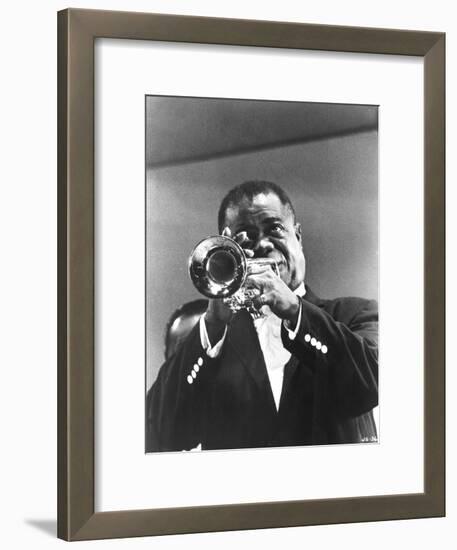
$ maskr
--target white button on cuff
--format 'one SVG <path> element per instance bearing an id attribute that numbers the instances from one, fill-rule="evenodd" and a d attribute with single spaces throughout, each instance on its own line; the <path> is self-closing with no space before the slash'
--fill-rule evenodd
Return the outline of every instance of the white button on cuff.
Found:
<path id="1" fill-rule="evenodd" d="M 203 364 L 203 360 L 200 356 L 197 361 L 198 366 L 202 366 Z"/>
<path id="2" fill-rule="evenodd" d="M 198 364 L 194 364 L 194 367 L 193 368 L 195 372 L 199 372 L 200 366 L 199 368 Z"/>
<path id="3" fill-rule="evenodd" d="M 190 385 L 191 384 L 193 383 L 193 379 L 191 375 L 188 375 L 187 377 L 187 381 Z"/>
<path id="4" fill-rule="evenodd" d="M 310 342 L 311 338 L 310 334 L 306 334 L 304 338 L 306 342 Z"/>
<path id="5" fill-rule="evenodd" d="M 321 349 L 321 352 L 324 354 L 326 354 L 328 350 L 327 346 L 325 345 L 323 345 Z"/>
<path id="6" fill-rule="evenodd" d="M 319 341 L 317 341 L 316 345 L 316 349 L 320 350 L 322 346 L 321 342 Z"/>
<path id="7" fill-rule="evenodd" d="M 316 346 L 317 341 L 316 340 L 314 337 L 312 338 L 311 339 L 311 344 L 313 347 Z"/>
<path id="8" fill-rule="evenodd" d="M 192 379 L 193 378 L 195 379 L 197 375 L 195 371 L 193 369 L 191 372 Z"/>

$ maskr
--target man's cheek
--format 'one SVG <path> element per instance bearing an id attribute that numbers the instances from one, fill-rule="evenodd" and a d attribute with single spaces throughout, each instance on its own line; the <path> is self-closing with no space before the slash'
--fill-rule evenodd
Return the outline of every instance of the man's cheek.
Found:
<path id="1" fill-rule="evenodd" d="M 290 274 L 285 264 L 280 264 L 279 267 L 279 273 L 280 277 L 283 281 L 287 283 L 290 277 Z"/>

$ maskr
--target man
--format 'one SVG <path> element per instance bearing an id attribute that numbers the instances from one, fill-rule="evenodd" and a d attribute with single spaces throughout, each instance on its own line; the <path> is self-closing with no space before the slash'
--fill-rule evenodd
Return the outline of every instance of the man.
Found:
<path id="1" fill-rule="evenodd" d="M 167 324 L 165 332 L 165 359 L 169 359 L 177 350 L 193 328 L 198 322 L 200 318 L 206 311 L 208 304 L 208 300 L 204 299 L 200 299 L 186 303 L 174 311 Z"/>
<path id="2" fill-rule="evenodd" d="M 149 417 L 152 451 L 188 450 L 201 445 L 201 449 L 219 449 L 359 442 L 377 440 L 372 410 L 378 403 L 377 374 L 377 302 L 356 298 L 320 300 L 304 285 L 306 266 L 302 246 L 301 226 L 296 220 L 293 205 L 282 189 L 272 182 L 245 182 L 231 190 L 223 200 L 219 212 L 219 231 L 236 239 L 249 257 L 274 259 L 279 267 L 279 276 L 269 268 L 256 268 L 248 273 L 246 285 L 258 291 L 257 306 L 266 310 L 266 317 L 254 320 L 246 310 L 235 314 L 220 300 L 210 300 L 206 312 L 173 356 L 164 363 L 151 390 Z"/>
<path id="3" fill-rule="evenodd" d="M 204 299 L 198 299 L 184 304 L 173 312 L 167 323 L 165 331 L 165 347 L 164 354 L 166 360 L 171 358 L 188 336 L 192 329 L 199 321 L 201 317 L 206 311 L 208 304 L 208 300 Z M 153 406 L 153 390 L 152 388 L 147 392 L 146 401 L 146 452 L 150 452 L 156 450 L 156 446 L 157 436 L 155 432 L 155 428 Z"/>

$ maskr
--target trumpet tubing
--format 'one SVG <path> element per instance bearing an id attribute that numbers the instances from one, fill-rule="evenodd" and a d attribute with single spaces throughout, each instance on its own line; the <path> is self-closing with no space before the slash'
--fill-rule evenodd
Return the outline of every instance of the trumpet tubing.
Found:
<path id="1" fill-rule="evenodd" d="M 275 261 L 268 258 L 247 258 L 244 251 L 236 241 L 229 237 L 217 235 L 208 237 L 197 244 L 189 257 L 188 268 L 191 280 L 199 292 L 209 298 L 222 298 L 234 312 L 244 308 L 249 310 L 254 316 L 259 313 L 253 302 L 260 292 L 253 289 L 246 289 L 244 285 L 248 272 L 249 266 L 258 265 L 269 265 L 279 276 L 279 271 Z"/>

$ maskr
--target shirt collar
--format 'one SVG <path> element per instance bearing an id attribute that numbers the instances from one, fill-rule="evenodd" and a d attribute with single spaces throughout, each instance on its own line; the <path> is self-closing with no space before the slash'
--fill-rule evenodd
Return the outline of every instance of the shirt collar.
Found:
<path id="1" fill-rule="evenodd" d="M 303 281 L 295 290 L 294 293 L 300 297 L 301 297 L 305 296 L 306 292 L 306 289 Z"/>

